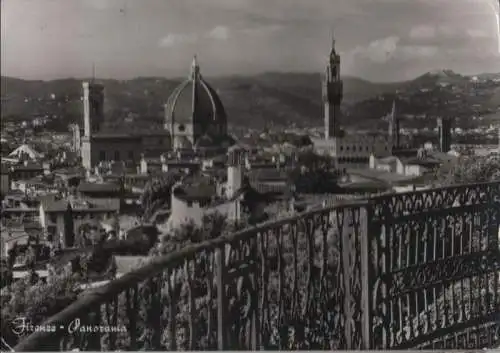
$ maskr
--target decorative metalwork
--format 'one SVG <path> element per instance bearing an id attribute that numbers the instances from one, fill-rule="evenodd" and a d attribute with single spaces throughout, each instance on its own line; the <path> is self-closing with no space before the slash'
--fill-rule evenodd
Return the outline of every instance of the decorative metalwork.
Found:
<path id="1" fill-rule="evenodd" d="M 358 203 L 312 211 L 184 248 L 180 251 L 153 259 L 151 263 L 93 291 L 51 318 L 46 322 L 66 325 L 78 318 L 85 327 L 115 327 L 110 331 L 75 330 L 71 335 L 47 332 L 36 332 L 15 347 L 16 351 L 55 349 L 119 350 L 312 349 L 468 348 L 494 347 L 499 344 L 500 286 L 499 230 L 500 226 L 500 182 L 378 197 Z"/>
<path id="2" fill-rule="evenodd" d="M 373 291 L 373 348 L 410 348 L 414 347 L 457 348 L 463 347 L 484 348 L 500 343 L 500 337 L 493 334 L 494 326 L 498 327 L 498 316 L 500 312 L 500 289 L 499 285 L 500 261 L 498 238 L 500 227 L 500 182 L 471 185 L 405 194 L 389 197 L 381 197 L 371 200 L 369 233 L 376 236 L 372 238 L 370 259 L 372 266 L 371 280 Z M 471 336 L 473 332 L 488 337 L 481 341 Z"/>

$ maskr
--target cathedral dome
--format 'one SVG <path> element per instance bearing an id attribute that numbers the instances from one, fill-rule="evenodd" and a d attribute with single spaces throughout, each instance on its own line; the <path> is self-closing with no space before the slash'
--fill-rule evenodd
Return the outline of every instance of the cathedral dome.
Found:
<path id="1" fill-rule="evenodd" d="M 214 143 L 213 139 L 208 135 L 204 135 L 196 142 L 195 147 L 196 148 L 206 148 L 213 147 Z"/>
<path id="2" fill-rule="evenodd" d="M 192 145 L 188 138 L 184 136 L 179 136 L 175 141 L 176 146 L 174 146 L 178 149 L 191 149 L 192 147 Z"/>
<path id="3" fill-rule="evenodd" d="M 226 114 L 222 103 L 217 93 L 202 77 L 195 57 L 192 64 L 190 77 L 176 88 L 170 96 L 166 105 L 166 113 L 167 123 L 179 125 L 181 131 L 184 124 L 198 124 L 207 131 L 213 126 L 225 126 L 226 122 Z"/>

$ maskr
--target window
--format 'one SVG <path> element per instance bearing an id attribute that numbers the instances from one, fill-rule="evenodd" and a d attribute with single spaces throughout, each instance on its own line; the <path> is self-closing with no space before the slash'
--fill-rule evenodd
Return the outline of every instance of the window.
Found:
<path id="1" fill-rule="evenodd" d="M 349 145 L 348 147 L 347 145 L 346 150 L 349 151 L 350 149 Z"/>
<path id="2" fill-rule="evenodd" d="M 356 150 L 356 146 L 353 146 L 353 152 L 357 151 Z"/>
<path id="3" fill-rule="evenodd" d="M 101 161 L 105 161 L 106 159 L 106 152 L 102 150 L 99 153 L 99 160 Z"/>
<path id="4" fill-rule="evenodd" d="M 134 153 L 132 150 L 128 152 L 128 159 L 130 160 L 134 160 Z"/>
<path id="5" fill-rule="evenodd" d="M 340 146 L 340 151 L 343 151 L 344 150 L 343 146 Z"/>
<path id="6" fill-rule="evenodd" d="M 114 154 L 114 161 L 119 161 L 120 159 L 120 153 L 119 151 L 115 151 Z"/>
<path id="7" fill-rule="evenodd" d="M 185 126 L 182 124 L 181 123 L 178 127 L 178 131 L 180 132 L 184 132 L 185 130 Z"/>

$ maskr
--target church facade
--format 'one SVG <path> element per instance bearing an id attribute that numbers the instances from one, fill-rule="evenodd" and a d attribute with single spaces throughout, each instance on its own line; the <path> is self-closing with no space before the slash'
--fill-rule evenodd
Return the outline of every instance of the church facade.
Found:
<path id="1" fill-rule="evenodd" d="M 335 42 L 333 39 L 331 49 L 322 84 L 322 95 L 324 110 L 324 138 L 313 139 L 314 147 L 317 152 L 321 154 L 326 154 L 334 158 L 337 167 L 341 169 L 348 168 L 363 168 L 368 166 L 370 155 L 385 156 L 392 154 L 392 147 L 393 143 L 390 137 L 382 136 L 373 136 L 354 134 L 348 134 L 341 129 L 341 112 L 340 108 L 343 97 L 343 82 L 340 76 L 340 57 L 337 53 L 335 47 Z"/>

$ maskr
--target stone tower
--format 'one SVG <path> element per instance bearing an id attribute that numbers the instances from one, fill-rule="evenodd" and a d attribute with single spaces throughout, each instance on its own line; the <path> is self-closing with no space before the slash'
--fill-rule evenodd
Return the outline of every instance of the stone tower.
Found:
<path id="1" fill-rule="evenodd" d="M 340 77 L 340 56 L 336 53 L 334 37 L 332 39 L 332 45 L 327 66 L 326 69 L 322 87 L 323 94 L 324 114 L 325 135 L 325 139 L 329 139 L 340 136 L 340 107 L 343 96 L 343 83 Z"/>
<path id="2" fill-rule="evenodd" d="M 83 82 L 82 86 L 83 88 L 83 102 L 84 124 L 84 136 L 90 136 L 94 133 L 98 132 L 103 122 L 104 118 L 104 86 L 99 84 L 91 83 L 87 82 Z"/>
<path id="3" fill-rule="evenodd" d="M 391 112 L 389 118 L 389 129 L 388 131 L 390 143 L 392 144 L 392 148 L 398 148 L 400 144 L 400 140 L 399 131 L 400 127 L 399 124 L 399 120 L 397 116 L 396 105 L 396 100 L 394 100 L 393 103 Z"/>
<path id="4" fill-rule="evenodd" d="M 440 152 L 444 152 L 445 153 L 450 151 L 451 147 L 451 119 L 447 118 L 444 118 L 440 117 L 437 122 L 438 126 L 439 144 L 439 148 Z"/>
<path id="5" fill-rule="evenodd" d="M 104 86 L 90 82 L 82 82 L 83 94 L 83 106 L 84 128 L 84 135 L 81 139 L 81 152 L 82 164 L 86 169 L 90 170 L 92 166 L 92 135 L 99 132 L 101 126 L 104 120 Z"/>

